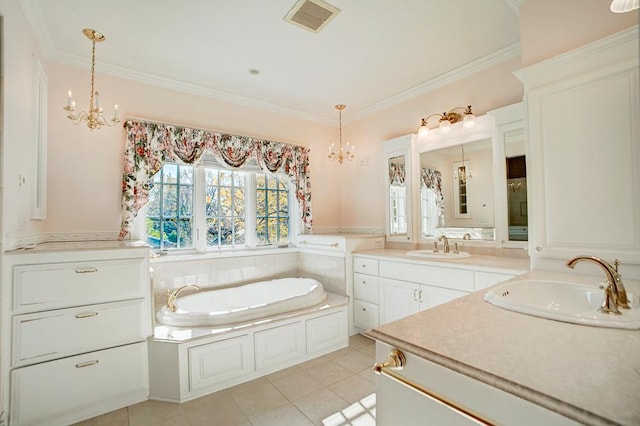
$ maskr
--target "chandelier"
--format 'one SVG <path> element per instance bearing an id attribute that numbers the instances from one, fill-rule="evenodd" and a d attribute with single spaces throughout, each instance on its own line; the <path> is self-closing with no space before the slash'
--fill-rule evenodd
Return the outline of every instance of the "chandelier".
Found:
<path id="1" fill-rule="evenodd" d="M 474 126 L 475 115 L 473 114 L 471 105 L 464 107 L 456 107 L 446 112 L 440 113 L 435 113 L 421 119 L 421 124 L 418 130 L 418 137 L 423 138 L 432 130 L 428 125 L 428 120 L 432 117 L 439 117 L 438 124 L 434 128 L 439 128 L 444 133 L 451 131 L 451 125 L 459 121 L 463 121 L 463 127 L 470 128 Z M 461 113 L 455 112 L 459 110 L 463 111 Z"/>
<path id="2" fill-rule="evenodd" d="M 354 146 L 348 143 L 343 147 L 342 140 L 342 112 L 346 107 L 346 105 L 340 104 L 334 106 L 339 112 L 339 145 L 337 153 L 335 145 L 332 143 L 329 148 L 329 153 L 328 158 L 331 160 L 337 160 L 339 164 L 342 164 L 345 158 L 348 160 L 352 160 L 356 157 L 353 153 L 354 149 Z"/>
<path id="3" fill-rule="evenodd" d="M 114 105 L 114 111 L 113 116 L 109 121 L 104 117 L 103 110 L 99 102 L 99 92 L 95 90 L 95 46 L 96 42 L 102 42 L 106 39 L 104 35 L 92 29 L 84 29 L 83 33 L 92 43 L 91 81 L 91 89 L 90 93 L 89 106 L 87 111 L 76 112 L 75 106 L 75 102 L 72 98 L 72 93 L 69 89 L 67 103 L 64 109 L 67 113 L 67 117 L 76 125 L 85 121 L 90 130 L 98 129 L 104 125 L 111 127 L 120 121 L 118 117 L 118 105 Z"/>

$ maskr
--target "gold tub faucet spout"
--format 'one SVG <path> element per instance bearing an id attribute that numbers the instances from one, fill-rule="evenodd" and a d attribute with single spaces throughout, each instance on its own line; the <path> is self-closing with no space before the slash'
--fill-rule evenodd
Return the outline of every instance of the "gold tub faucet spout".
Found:
<path id="1" fill-rule="evenodd" d="M 171 290 L 167 290 L 166 295 L 167 293 L 167 299 L 166 306 L 169 311 L 175 312 L 177 308 L 176 304 L 176 300 L 179 294 L 185 290 L 191 288 L 197 290 L 197 291 L 201 289 L 198 286 L 194 284 L 190 284 Z"/>

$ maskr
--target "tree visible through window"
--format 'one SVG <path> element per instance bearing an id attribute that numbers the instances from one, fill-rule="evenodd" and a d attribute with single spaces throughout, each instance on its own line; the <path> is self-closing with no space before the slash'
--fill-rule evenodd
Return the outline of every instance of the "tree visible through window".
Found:
<path id="1" fill-rule="evenodd" d="M 147 241 L 153 248 L 162 250 L 189 249 L 205 250 L 235 247 L 254 247 L 258 245 L 277 245 L 289 243 L 290 218 L 289 199 L 289 183 L 286 177 L 256 172 L 243 172 L 207 167 L 196 167 L 167 163 L 153 178 L 146 213 L 146 223 Z"/>
<path id="2" fill-rule="evenodd" d="M 265 174 L 256 174 L 256 231 L 258 244 L 284 244 L 289 242 L 289 201 L 288 190 L 286 180 L 276 176 L 269 176 Z"/>
<path id="3" fill-rule="evenodd" d="M 192 248 L 193 244 L 193 214 L 194 172 L 193 167 L 173 164 L 165 164 L 161 170 L 154 176 L 149 196 L 146 221 L 147 237 L 148 242 L 152 247 L 162 249 L 177 248 L 181 249 Z"/>

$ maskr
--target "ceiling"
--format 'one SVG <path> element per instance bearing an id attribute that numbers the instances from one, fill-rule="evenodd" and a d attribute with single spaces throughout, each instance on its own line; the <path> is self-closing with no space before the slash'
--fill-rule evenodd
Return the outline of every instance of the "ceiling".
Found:
<path id="1" fill-rule="evenodd" d="M 82 33 L 82 28 L 92 28 L 104 34 L 107 41 L 96 45 L 96 72 L 119 76 L 309 120 L 336 124 L 335 103 L 347 104 L 343 117 L 348 122 L 424 93 L 519 54 L 519 24 L 516 6 L 523 0 L 326 0 L 342 11 L 317 34 L 283 20 L 297 0 L 119 0 L 99 1 L 77 0 L 19 0 L 43 53 L 50 60 L 90 68 L 91 43 Z M 248 71 L 253 68 L 260 70 L 257 76 Z"/>

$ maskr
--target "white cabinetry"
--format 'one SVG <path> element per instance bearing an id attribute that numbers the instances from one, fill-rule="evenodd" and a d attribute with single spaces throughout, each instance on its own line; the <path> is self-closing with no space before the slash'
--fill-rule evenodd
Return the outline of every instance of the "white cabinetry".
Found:
<path id="1" fill-rule="evenodd" d="M 372 255 L 361 252 L 355 254 L 353 266 L 354 272 L 354 324 L 362 329 L 368 330 L 384 323 L 390 322 L 438 305 L 506 280 L 526 271 L 526 267 L 521 270 L 507 270 L 482 268 L 468 265 L 455 266 L 448 262 L 443 266 L 436 266 L 432 263 L 401 259 L 383 255 Z"/>
<path id="2" fill-rule="evenodd" d="M 72 423 L 147 399 L 149 391 L 146 339 L 151 331 L 148 272 L 148 248 L 144 246 L 129 247 L 122 242 L 98 243 L 101 248 L 93 248 L 87 241 L 80 250 L 74 250 L 74 243 L 47 243 L 28 252 L 13 252 L 6 256 L 5 280 L 9 283 L 3 290 L 3 346 L 12 348 L 7 372 L 3 366 L 3 377 L 10 377 L 9 425 L 40 424 L 55 425 Z"/>
<path id="3" fill-rule="evenodd" d="M 428 424 L 457 426 L 462 425 L 477 425 L 478 423 L 459 411 L 463 409 L 480 416 L 484 419 L 495 424 L 531 426 L 538 425 L 579 425 L 576 422 L 532 403 L 414 355 L 404 352 L 406 364 L 402 370 L 396 372 L 401 378 L 409 380 L 422 389 L 415 390 L 387 376 L 377 376 L 376 391 L 376 416 L 377 424 L 383 426 L 392 425 L 415 426 Z M 376 361 L 384 361 L 393 348 L 385 343 L 376 342 Z M 447 402 L 443 403 L 424 394 L 427 392 L 436 394 Z"/>
<path id="4" fill-rule="evenodd" d="M 534 270 L 552 263 L 551 259 L 566 259 L 572 256 L 587 253 L 638 265 L 640 257 L 640 101 L 638 79 L 638 26 L 518 71 L 516 75 L 524 82 L 528 127 L 528 156 L 531 160 L 530 215 L 531 220 L 530 251 Z"/>

